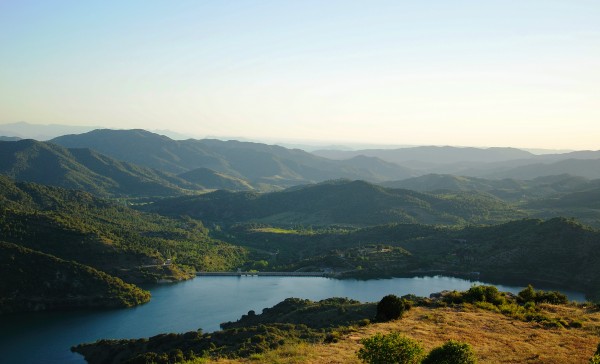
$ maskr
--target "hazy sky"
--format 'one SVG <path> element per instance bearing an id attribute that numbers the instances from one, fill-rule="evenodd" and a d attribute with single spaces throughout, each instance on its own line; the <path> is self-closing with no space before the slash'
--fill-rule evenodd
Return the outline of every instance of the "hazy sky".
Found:
<path id="1" fill-rule="evenodd" d="M 392 144 L 425 144 L 600 149 L 600 0 L 524 0 L 336 1 L 332 0 L 260 1 L 120 1 L 0 0 L 0 125 L 20 121 L 45 124 L 99 125 L 116 128 L 168 129 L 200 135 L 240 136 L 258 139 L 352 141 Z"/>

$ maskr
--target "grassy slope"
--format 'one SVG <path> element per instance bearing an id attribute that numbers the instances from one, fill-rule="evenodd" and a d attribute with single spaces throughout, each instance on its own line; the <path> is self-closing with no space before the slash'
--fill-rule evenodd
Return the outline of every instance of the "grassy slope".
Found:
<path id="1" fill-rule="evenodd" d="M 210 363 L 232 364 L 245 363 L 312 363 L 316 364 L 335 363 L 344 364 L 360 363 L 355 354 L 362 345 L 358 341 L 378 333 L 400 332 L 421 342 L 428 351 L 450 339 L 465 341 L 472 345 L 480 363 L 543 363 L 547 364 L 586 363 L 595 351 L 599 341 L 600 325 L 600 313 L 569 306 L 547 306 L 547 310 L 556 311 L 563 316 L 579 317 L 585 320 L 582 329 L 542 329 L 539 324 L 519 321 L 500 314 L 473 308 L 460 309 L 452 308 L 435 308 L 417 307 L 407 312 L 401 320 L 359 327 L 353 332 L 343 335 L 337 343 L 327 344 L 305 344 L 285 346 L 275 351 L 251 358 L 233 360 L 227 359 L 208 361 Z"/>
<path id="2" fill-rule="evenodd" d="M 565 326 L 536 322 L 494 310 L 479 308 L 493 306 L 489 303 L 447 305 L 437 301 L 413 298 L 419 305 L 404 313 L 403 319 L 390 322 L 369 324 L 375 313 L 375 303 L 362 304 L 351 300 L 336 298 L 316 302 L 290 298 L 258 314 L 251 312 L 236 322 L 222 325 L 225 330 L 206 334 L 191 332 L 183 334 L 165 334 L 145 339 L 123 340 L 102 340 L 92 344 L 80 345 L 72 349 L 85 355 L 91 363 L 114 363 L 136 357 L 139 361 L 143 357 L 171 357 L 171 362 L 180 362 L 203 353 L 212 360 L 203 359 L 190 362 L 245 363 L 250 362 L 273 363 L 358 363 L 356 352 L 360 347 L 360 340 L 378 332 L 385 333 L 397 331 L 418 340 L 429 350 L 451 339 L 465 341 L 472 345 L 481 363 L 515 362 L 542 363 L 586 363 L 595 351 L 600 336 L 600 314 L 598 307 L 569 304 L 555 305 L 540 303 L 531 307 L 517 305 L 513 298 L 502 299 L 502 308 L 509 301 L 508 307 L 535 313 L 555 322 L 563 322 Z"/>

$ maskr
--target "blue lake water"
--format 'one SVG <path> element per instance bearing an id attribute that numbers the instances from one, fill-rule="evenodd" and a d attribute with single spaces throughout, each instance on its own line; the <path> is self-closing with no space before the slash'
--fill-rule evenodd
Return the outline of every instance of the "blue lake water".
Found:
<path id="1" fill-rule="evenodd" d="M 374 280 L 340 280 L 317 277 L 201 277 L 182 283 L 151 286 L 152 299 L 150 303 L 130 309 L 23 314 L 0 317 L 0 350 L 3 362 L 28 364 L 57 363 L 85 363 L 82 357 L 69 351 L 70 347 L 83 342 L 91 342 L 104 338 L 135 338 L 152 336 L 161 333 L 194 331 L 201 327 L 204 332 L 219 330 L 219 323 L 236 320 L 251 309 L 260 314 L 263 308 L 272 306 L 288 297 L 294 297 L 318 300 L 333 297 L 347 297 L 366 302 L 377 301 L 387 294 L 427 296 L 431 293 L 446 290 L 466 290 L 472 285 L 481 283 L 456 278 L 436 276 L 432 277 L 398 278 Z M 583 293 L 563 291 L 572 300 L 585 301 Z M 524 287 L 496 285 L 501 290 L 516 293 Z"/>

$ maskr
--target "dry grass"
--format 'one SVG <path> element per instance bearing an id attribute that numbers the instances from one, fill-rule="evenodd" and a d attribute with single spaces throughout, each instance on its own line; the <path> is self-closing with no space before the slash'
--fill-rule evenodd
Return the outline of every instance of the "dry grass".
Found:
<path id="1" fill-rule="evenodd" d="M 375 324 L 360 328 L 341 338 L 338 343 L 313 345 L 307 344 L 292 345 L 253 358 L 238 360 L 219 360 L 211 363 L 274 363 L 288 364 L 299 363 L 315 363 L 319 364 L 332 363 L 360 363 L 355 353 L 361 347 L 360 340 L 377 332 L 386 333 L 398 331 L 418 340 L 428 351 L 450 339 L 465 341 L 472 345 L 480 363 L 588 363 L 600 340 L 600 313 L 590 311 L 572 306 L 548 306 L 544 309 L 558 316 L 580 320 L 584 326 L 579 329 L 546 329 L 537 324 L 519 321 L 500 314 L 473 308 L 460 309 L 448 308 L 433 309 L 420 307 L 414 308 L 401 320 L 388 323 Z"/>

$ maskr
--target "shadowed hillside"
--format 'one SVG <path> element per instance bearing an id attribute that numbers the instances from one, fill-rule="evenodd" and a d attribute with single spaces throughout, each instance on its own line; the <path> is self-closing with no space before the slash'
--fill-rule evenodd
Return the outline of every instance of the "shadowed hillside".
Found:
<path id="1" fill-rule="evenodd" d="M 88 266 L 60 259 L 50 255 L 38 252 L 13 244 L 0 241 L 0 274 L 2 278 L 0 282 L 0 314 L 25 311 L 62 310 L 84 308 L 113 307 L 130 307 L 149 301 L 150 294 L 133 285 L 124 283 L 121 279 L 113 277 Z"/>
<path id="2" fill-rule="evenodd" d="M 234 193 L 222 191 L 202 195 L 161 200 L 148 207 L 150 210 L 169 215 L 190 215 L 207 221 L 231 223 L 249 221 L 257 221 L 284 225 L 303 224 L 326 225 L 330 224 L 373 225 L 394 222 L 440 224 L 452 224 L 466 222 L 481 222 L 504 221 L 519 215 L 517 211 L 502 201 L 490 195 L 476 194 L 449 193 L 444 195 L 435 195 L 406 190 L 388 189 L 361 181 L 347 181 L 343 180 L 312 185 L 295 187 L 284 191 L 262 194 L 247 192 Z"/>
<path id="3" fill-rule="evenodd" d="M 88 191 L 101 196 L 170 196 L 182 194 L 187 189 L 201 189 L 201 187 L 170 174 L 116 160 L 88 149 L 67 149 L 57 145 L 29 140 L 23 140 L 15 142 L 0 142 L 0 173 L 8 176 L 17 180 L 34 182 L 38 183 Z"/>

